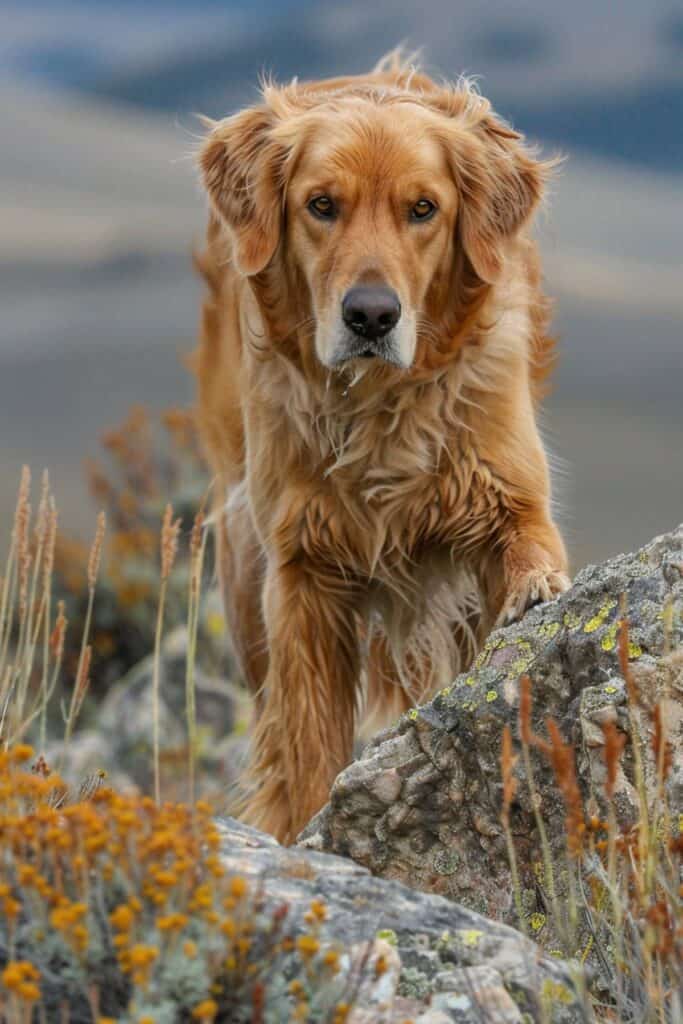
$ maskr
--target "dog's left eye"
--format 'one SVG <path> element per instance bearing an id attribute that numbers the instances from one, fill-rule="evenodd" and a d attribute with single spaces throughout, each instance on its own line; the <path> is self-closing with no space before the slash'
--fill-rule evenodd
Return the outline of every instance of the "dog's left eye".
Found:
<path id="1" fill-rule="evenodd" d="M 437 210 L 436 204 L 430 200 L 422 198 L 415 203 L 411 209 L 410 214 L 411 221 L 425 221 L 431 219 Z"/>
<path id="2" fill-rule="evenodd" d="M 321 195 L 312 199 L 308 204 L 308 209 L 312 214 L 320 219 L 333 219 L 336 215 L 336 207 L 333 200 L 329 196 Z"/>

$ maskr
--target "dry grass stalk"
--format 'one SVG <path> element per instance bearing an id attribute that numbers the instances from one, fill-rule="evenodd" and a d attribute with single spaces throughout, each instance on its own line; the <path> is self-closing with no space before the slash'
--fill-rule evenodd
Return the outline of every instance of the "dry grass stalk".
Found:
<path id="1" fill-rule="evenodd" d="M 15 520 L 19 581 L 19 615 L 20 625 L 25 622 L 28 606 L 28 591 L 29 575 L 31 559 L 29 537 L 30 520 L 31 516 L 30 495 L 31 474 L 28 467 L 23 467 Z"/>
<path id="2" fill-rule="evenodd" d="M 602 726 L 604 738 L 604 757 L 606 769 L 605 793 L 609 801 L 613 800 L 621 756 L 627 739 L 626 735 L 619 730 L 613 721 L 608 721 Z"/>
<path id="3" fill-rule="evenodd" d="M 509 826 L 509 811 L 517 789 L 517 783 L 514 773 L 514 767 L 517 759 L 512 752 L 512 736 L 510 728 L 507 723 L 503 729 L 501 759 L 501 764 L 503 783 L 503 807 L 501 816 L 505 827 Z"/>
<path id="4" fill-rule="evenodd" d="M 173 511 L 171 505 L 167 504 L 162 521 L 161 534 L 161 580 L 155 634 L 153 669 L 153 760 L 155 802 L 159 806 L 161 802 L 160 771 L 160 682 L 161 644 L 163 629 L 164 613 L 168 580 L 175 560 L 178 546 L 178 537 L 181 523 L 179 519 L 173 520 Z"/>
<path id="5" fill-rule="evenodd" d="M 18 553 L 23 544 L 22 534 L 28 506 L 30 490 L 30 470 L 25 465 L 22 470 L 13 524 L 10 549 L 7 560 L 4 578 L 2 598 L 0 605 L 0 678 L 6 675 L 7 665 L 7 655 L 12 631 L 14 610 L 19 574 L 17 563 L 20 559 Z"/>
<path id="6" fill-rule="evenodd" d="M 87 574 L 89 591 L 94 591 L 98 576 L 106 527 L 106 519 L 104 511 L 100 511 L 97 520 L 96 534 L 91 549 L 89 557 Z"/>
<path id="7" fill-rule="evenodd" d="M 583 851 L 583 842 L 585 830 L 585 823 L 582 800 L 576 776 L 573 746 L 564 742 L 556 722 L 548 717 L 545 723 L 550 739 L 548 743 L 538 736 L 534 736 L 534 745 L 538 747 L 551 764 L 556 782 L 562 794 L 565 806 L 565 844 L 567 856 L 567 870 L 568 890 L 567 913 L 562 919 L 561 933 L 568 951 L 575 945 L 578 919 L 577 884 L 577 873 L 580 869 L 580 858 Z"/>
<path id="8" fill-rule="evenodd" d="M 30 591 L 27 600 L 26 627 L 20 640 L 16 660 L 21 667 L 17 684 L 18 692 L 16 699 L 17 718 L 23 718 L 37 648 L 42 627 L 43 634 L 47 632 L 50 611 L 51 579 L 46 580 L 42 572 L 45 555 L 46 544 L 50 542 L 49 532 L 50 524 L 50 503 L 54 504 L 50 494 L 49 477 L 46 469 L 42 477 L 41 494 L 34 532 L 35 552 L 33 558 L 33 571 L 30 584 Z M 43 663 L 43 676 L 47 669 Z M 20 621 L 21 619 L 21 596 L 20 598 Z"/>
<path id="9" fill-rule="evenodd" d="M 531 722 L 532 705 L 531 678 L 526 674 L 520 678 L 519 730 L 522 743 L 522 754 L 524 769 L 529 789 L 533 814 L 540 842 L 545 884 L 555 920 L 560 919 L 551 851 L 544 822 L 540 810 L 540 796 L 538 792 L 532 767 L 530 750 L 536 739 L 533 733 Z"/>
<path id="10" fill-rule="evenodd" d="M 622 833 L 618 825 L 615 802 L 619 799 L 620 764 L 627 738 L 614 721 L 603 725 L 607 821 L 590 817 L 591 840 L 587 842 L 586 817 L 576 773 L 574 748 L 564 740 L 555 721 L 547 720 L 548 741 L 534 734 L 531 719 L 532 706 L 530 681 L 525 676 L 520 685 L 519 729 L 525 768 L 532 795 L 532 806 L 537 809 L 529 752 L 533 745 L 549 759 L 565 804 L 565 827 L 568 873 L 568 914 L 553 901 L 552 924 L 564 943 L 566 953 L 583 961 L 591 954 L 600 963 L 611 994 L 608 1006 L 595 1005 L 599 1018 L 627 1024 L 673 1024 L 681 1018 L 681 992 L 683 988 L 683 890 L 680 886 L 680 857 L 683 852 L 683 838 L 674 836 L 667 800 L 666 782 L 671 769 L 671 752 L 666 733 L 666 719 L 661 702 L 652 709 L 652 753 L 657 766 L 656 788 L 652 786 L 653 808 L 648 806 L 644 767 L 645 750 L 637 726 L 645 705 L 630 660 L 629 628 L 624 615 L 621 622 L 619 659 L 626 686 L 636 788 L 638 821 Z M 514 761 L 510 737 L 504 733 L 501 762 L 503 778 L 502 825 L 509 830 L 510 807 L 515 794 Z M 579 894 L 589 935 L 582 951 L 576 947 Z M 541 839 L 544 856 L 550 852 L 546 839 Z"/>
<path id="11" fill-rule="evenodd" d="M 628 621 L 625 594 L 620 598 L 620 615 L 618 638 L 618 655 L 621 672 L 626 684 L 629 721 L 631 736 L 631 748 L 633 753 L 635 781 L 639 799 L 638 848 L 638 862 L 640 874 L 637 882 L 642 889 L 646 884 L 646 877 L 649 873 L 648 862 L 648 853 L 650 830 L 650 816 L 647 797 L 645 772 L 643 763 L 642 746 L 638 718 L 638 713 L 641 703 L 639 691 L 630 662 L 630 630 Z"/>
<path id="12" fill-rule="evenodd" d="M 44 715 L 47 704 L 57 684 L 61 665 L 61 654 L 51 671 L 50 663 L 53 652 L 50 645 L 52 572 L 57 531 L 57 515 L 47 472 L 43 473 L 40 499 L 34 528 L 31 534 L 30 497 L 30 471 L 25 467 L 22 473 L 17 502 L 14 525 L 0 602 L 0 734 L 5 748 L 23 736 L 39 714 Z M 34 663 L 41 650 L 40 685 L 35 688 Z M 41 726 L 41 744 L 45 743 L 45 727 Z M 62 610 L 59 628 L 62 633 L 64 626 Z M 7 660 L 11 648 L 12 664 Z"/>
<path id="13" fill-rule="evenodd" d="M 47 712 L 49 701 L 49 665 L 51 626 L 51 603 L 52 581 L 58 525 L 58 516 L 56 506 L 53 498 L 50 494 L 48 501 L 47 524 L 42 571 L 43 577 L 42 587 L 45 600 L 42 664 L 41 691 L 42 703 L 40 717 L 40 749 L 45 750 L 47 736 Z"/>
<path id="14" fill-rule="evenodd" d="M 162 581 L 167 581 L 173 566 L 177 552 L 178 546 L 178 539 L 181 522 L 180 519 L 173 520 L 173 510 L 169 503 L 166 507 L 162 524 L 161 541 L 161 575 Z"/>
<path id="15" fill-rule="evenodd" d="M 605 794 L 607 799 L 608 813 L 607 841 L 608 857 L 607 869 L 609 882 L 609 891 L 612 896 L 613 911 L 615 922 L 620 928 L 622 909 L 620 900 L 614 898 L 617 882 L 617 852 L 616 848 L 617 826 L 614 804 L 614 797 L 621 757 L 626 743 L 627 736 L 619 730 L 612 720 L 603 725 L 604 744 L 603 753 L 606 769 Z"/>
<path id="16" fill-rule="evenodd" d="M 503 731 L 501 754 L 501 768 L 503 783 L 503 804 L 501 814 L 501 821 L 505 834 L 513 888 L 513 894 L 521 932 L 526 933 L 526 927 L 516 855 L 510 824 L 510 809 L 517 790 L 517 781 L 514 775 L 514 769 L 517 758 L 512 753 L 512 735 L 510 727 L 506 724 Z"/>
<path id="17" fill-rule="evenodd" d="M 104 511 L 99 511 L 95 535 L 91 547 L 87 567 L 88 599 L 75 682 L 66 719 L 63 754 L 66 754 L 73 730 L 83 699 L 79 694 L 79 685 L 88 674 L 90 655 L 89 639 L 97 580 L 100 564 L 106 526 L 106 517 Z M 86 657 L 88 661 L 88 671 L 85 670 Z"/>
<path id="18" fill-rule="evenodd" d="M 543 744 L 544 751 L 548 753 L 553 769 L 556 781 L 562 793 L 565 804 L 566 817 L 565 822 L 568 852 L 572 858 L 579 858 L 583 850 L 583 842 L 586 829 L 583 808 L 583 802 L 577 780 L 573 745 L 564 742 L 556 722 L 552 719 L 546 719 L 546 725 L 550 738 L 550 745 Z"/>
<path id="19" fill-rule="evenodd" d="M 77 717 L 88 690 L 90 681 L 90 669 L 92 657 L 92 645 L 87 645 L 79 674 L 76 680 L 74 691 L 76 700 L 75 703 L 75 717 Z"/>
<path id="20" fill-rule="evenodd" d="M 196 799 L 196 767 L 197 745 L 195 677 L 197 639 L 199 620 L 199 612 L 200 590 L 206 542 L 204 503 L 203 501 L 193 523 L 190 539 L 190 570 L 188 608 L 188 643 L 186 663 L 186 708 L 188 739 L 189 802 L 193 807 Z"/>
<path id="21" fill-rule="evenodd" d="M 652 747 L 657 769 L 658 782 L 661 788 L 668 778 L 673 762 L 673 755 L 671 743 L 666 736 L 666 731 L 663 720 L 661 703 L 656 703 L 653 713 L 653 726 Z"/>
<path id="22" fill-rule="evenodd" d="M 64 613 L 65 605 L 64 600 L 58 601 L 58 613 L 54 628 L 51 634 L 49 643 L 51 652 L 56 659 L 60 660 L 63 654 L 67 621 Z"/>

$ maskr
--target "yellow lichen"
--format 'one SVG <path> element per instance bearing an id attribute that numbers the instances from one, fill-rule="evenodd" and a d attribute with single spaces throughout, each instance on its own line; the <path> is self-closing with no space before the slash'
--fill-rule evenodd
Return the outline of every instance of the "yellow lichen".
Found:
<path id="1" fill-rule="evenodd" d="M 482 650 L 474 662 L 474 668 L 481 668 L 485 666 L 493 652 L 501 647 L 506 642 L 500 638 L 493 639 L 489 638 L 486 642 Z"/>
<path id="2" fill-rule="evenodd" d="M 618 627 L 618 623 L 614 622 L 608 629 L 601 640 L 601 646 L 604 651 L 610 651 L 614 649 L 616 645 Z"/>
<path id="3" fill-rule="evenodd" d="M 550 1006 L 554 1003 L 559 1002 L 569 1006 L 573 1001 L 573 996 L 569 989 L 560 982 L 547 978 L 542 985 L 541 993 L 544 1004 Z"/>
<path id="4" fill-rule="evenodd" d="M 498 693 L 494 690 L 489 690 L 486 695 L 486 700 L 488 704 L 498 699 Z"/>
<path id="5" fill-rule="evenodd" d="M 458 933 L 464 945 L 469 948 L 473 948 L 477 946 L 483 934 L 482 930 L 470 929 L 461 931 Z"/>
<path id="6" fill-rule="evenodd" d="M 610 613 L 617 606 L 617 601 L 612 598 L 608 598 L 603 604 L 595 615 L 584 625 L 584 633 L 592 633 L 599 629 L 605 622 Z"/>
<path id="7" fill-rule="evenodd" d="M 514 641 L 514 646 L 520 650 L 521 654 L 509 665 L 507 673 L 507 679 L 512 680 L 517 678 L 528 670 L 534 661 L 536 656 L 531 644 L 526 640 L 521 638 Z"/>
<path id="8" fill-rule="evenodd" d="M 542 913 L 533 913 L 529 919 L 530 926 L 533 932 L 539 932 L 544 926 L 546 922 L 546 916 Z"/>

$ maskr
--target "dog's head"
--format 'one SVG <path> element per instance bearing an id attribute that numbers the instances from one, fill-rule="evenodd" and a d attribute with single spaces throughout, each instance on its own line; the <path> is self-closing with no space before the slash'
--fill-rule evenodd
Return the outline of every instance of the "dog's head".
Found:
<path id="1" fill-rule="evenodd" d="M 480 293 L 499 279 L 508 245 L 529 218 L 540 197 L 548 168 L 524 148 L 520 137 L 493 114 L 487 101 L 465 86 L 439 87 L 425 76 L 398 68 L 360 77 L 307 85 L 264 88 L 264 104 L 215 124 L 201 152 L 200 164 L 213 209 L 230 232 L 236 268 L 258 284 L 275 267 L 289 293 L 306 296 L 303 315 L 313 319 L 315 353 L 323 366 L 338 367 L 360 359 L 375 359 L 406 369 L 425 360 L 430 346 L 442 346 L 463 315 L 461 295 Z"/>

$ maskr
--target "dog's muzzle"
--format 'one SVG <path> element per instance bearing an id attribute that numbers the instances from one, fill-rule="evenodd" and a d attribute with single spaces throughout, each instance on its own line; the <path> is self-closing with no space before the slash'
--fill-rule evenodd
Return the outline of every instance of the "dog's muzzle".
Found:
<path id="1" fill-rule="evenodd" d="M 356 285 L 347 292 L 342 301 L 342 320 L 350 332 L 342 349 L 336 353 L 335 361 L 339 362 L 354 358 L 371 358 L 378 357 L 393 362 L 397 360 L 389 334 L 401 319 L 401 305 L 397 294 L 387 286 L 373 285 Z"/>

